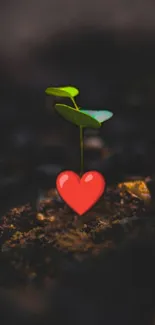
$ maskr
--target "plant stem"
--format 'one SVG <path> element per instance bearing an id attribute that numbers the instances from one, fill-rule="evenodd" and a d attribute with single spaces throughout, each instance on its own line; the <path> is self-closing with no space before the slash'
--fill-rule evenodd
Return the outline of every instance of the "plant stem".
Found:
<path id="1" fill-rule="evenodd" d="M 80 110 L 79 109 L 73 97 L 71 97 L 71 99 L 74 105 L 76 110 Z"/>
<path id="2" fill-rule="evenodd" d="M 81 159 L 80 164 L 80 176 L 82 176 L 84 169 L 84 150 L 83 135 L 83 128 L 84 127 L 80 126 L 80 161 Z"/>
<path id="3" fill-rule="evenodd" d="M 83 128 L 84 127 L 80 126 L 80 176 L 82 176 L 84 169 L 84 149 L 83 134 Z M 80 110 L 79 109 L 73 97 L 71 97 L 71 99 L 74 105 L 76 110 Z"/>

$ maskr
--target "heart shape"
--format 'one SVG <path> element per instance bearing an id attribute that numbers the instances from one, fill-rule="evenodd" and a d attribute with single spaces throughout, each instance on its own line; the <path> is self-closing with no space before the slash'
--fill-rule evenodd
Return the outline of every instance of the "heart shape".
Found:
<path id="1" fill-rule="evenodd" d="M 105 180 L 103 176 L 99 172 L 95 171 L 91 171 L 87 172 L 80 178 L 75 172 L 71 171 L 63 171 L 57 176 L 56 183 L 56 187 L 59 194 L 64 201 L 71 207 L 77 214 L 81 215 L 85 213 L 87 211 L 96 203 L 103 193 L 105 188 Z"/>

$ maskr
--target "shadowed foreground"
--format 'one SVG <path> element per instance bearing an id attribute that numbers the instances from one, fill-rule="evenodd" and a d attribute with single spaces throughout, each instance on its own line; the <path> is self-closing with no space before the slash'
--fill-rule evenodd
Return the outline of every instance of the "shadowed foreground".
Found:
<path id="1" fill-rule="evenodd" d="M 71 210 L 64 206 L 63 202 L 57 201 L 57 197 L 54 191 L 49 194 L 53 201 L 44 200 L 40 201 L 38 214 L 30 204 L 12 209 L 1 218 L 1 235 L 0 240 L 1 248 L 0 261 L 1 265 L 0 272 L 0 302 L 1 324 L 7 324 L 11 322 L 40 325 L 45 324 L 84 324 L 97 325 L 103 324 L 110 325 L 116 322 L 123 325 L 152 324 L 155 313 L 155 282 L 154 278 L 155 270 L 155 223 L 154 214 L 151 206 L 147 205 L 142 198 L 137 197 L 130 192 L 117 187 L 111 187 L 106 189 L 105 195 L 94 208 L 79 220 Z"/>

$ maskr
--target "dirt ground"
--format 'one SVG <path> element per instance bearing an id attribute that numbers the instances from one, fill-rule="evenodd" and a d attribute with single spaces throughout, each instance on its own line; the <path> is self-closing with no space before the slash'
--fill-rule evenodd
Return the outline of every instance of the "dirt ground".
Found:
<path id="1" fill-rule="evenodd" d="M 151 196 L 146 183 L 140 180 L 107 187 L 103 196 L 95 206 L 87 213 L 80 218 L 61 201 L 55 189 L 51 189 L 45 197 L 38 197 L 36 204 L 26 204 L 12 208 L 0 218 L 0 243 L 1 247 L 0 260 L 0 290 L 1 312 L 4 318 L 3 324 L 10 323 L 11 319 L 18 323 L 42 324 L 46 323 L 59 324 L 63 322 L 78 324 L 102 324 L 105 318 L 105 324 L 110 325 L 117 319 L 120 324 L 148 324 L 152 306 L 152 294 L 149 290 L 154 287 L 154 283 L 145 284 L 145 267 L 154 261 L 154 256 L 150 255 L 154 246 L 152 242 L 155 234 L 155 220 L 152 205 Z M 147 281 L 152 281 L 153 266 L 148 266 L 150 272 L 147 276 Z M 141 266 L 144 272 L 142 279 L 140 274 Z M 147 316 L 147 322 L 143 314 L 144 309 Z M 136 287 L 132 284 L 136 280 Z M 142 308 L 143 304 L 147 308 Z M 5 310 L 9 310 L 8 315 Z M 146 243 L 151 242 L 150 246 Z"/>

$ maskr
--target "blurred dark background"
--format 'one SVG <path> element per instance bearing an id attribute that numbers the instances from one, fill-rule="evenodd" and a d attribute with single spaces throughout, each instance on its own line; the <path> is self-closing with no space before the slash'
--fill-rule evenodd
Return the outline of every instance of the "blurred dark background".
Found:
<path id="1" fill-rule="evenodd" d="M 55 86 L 72 85 L 80 88 L 80 94 L 77 99 L 79 105 L 87 109 L 109 109 L 114 113 L 114 117 L 105 123 L 98 133 L 90 130 L 86 131 L 85 169 L 97 169 L 105 174 L 107 181 L 120 181 L 125 175 L 152 176 L 155 171 L 155 152 L 154 145 L 155 141 L 154 122 L 155 88 L 155 23 L 154 18 L 155 4 L 152 0 L 144 1 L 111 0 L 90 2 L 80 0 L 64 1 L 9 0 L 0 2 L 0 19 L 1 23 L 0 36 L 0 76 L 1 80 L 0 95 L 0 193 L 12 193 L 16 194 L 17 187 L 21 190 L 21 185 L 33 187 L 55 186 L 55 176 L 63 169 L 78 170 L 80 165 L 79 148 L 79 129 L 60 118 L 54 111 L 55 99 L 45 96 L 45 88 L 51 85 Z"/>
<path id="2" fill-rule="evenodd" d="M 36 197 L 39 189 L 55 185 L 55 176 L 63 169 L 78 170 L 80 165 L 79 148 L 79 129 L 61 119 L 54 111 L 55 98 L 45 96 L 45 89 L 51 85 L 55 86 L 72 85 L 80 88 L 80 94 L 77 99 L 79 105 L 87 109 L 109 109 L 114 113 L 114 117 L 105 123 L 99 131 L 88 130 L 85 134 L 85 170 L 94 168 L 104 173 L 108 182 L 117 182 L 132 176 L 155 177 L 155 135 L 154 128 L 155 88 L 155 2 L 151 0 L 104 0 L 89 1 L 85 0 L 1 0 L 0 5 L 0 152 L 0 210 L 7 210 L 10 204 L 19 204 L 20 200 L 27 201 Z M 69 273 L 69 282 L 65 280 L 60 290 L 56 286 L 57 298 L 45 300 L 41 292 L 39 302 L 31 292 L 26 295 L 0 291 L 1 313 L 1 324 L 7 324 L 14 318 L 17 324 L 40 324 L 51 324 L 51 318 L 55 324 L 62 324 L 61 314 L 68 324 L 104 324 L 113 324 L 116 319 L 122 324 L 153 324 L 150 313 L 154 314 L 155 297 L 154 292 L 154 237 L 147 247 L 149 236 L 146 241 L 124 250 L 105 263 L 101 262 L 92 267 L 83 268 L 80 276 L 80 270 L 72 277 Z M 47 314 L 47 306 L 53 302 L 52 313 Z M 37 322 L 33 317 L 33 313 L 37 313 Z M 71 312 L 68 317 L 69 307 Z"/>

